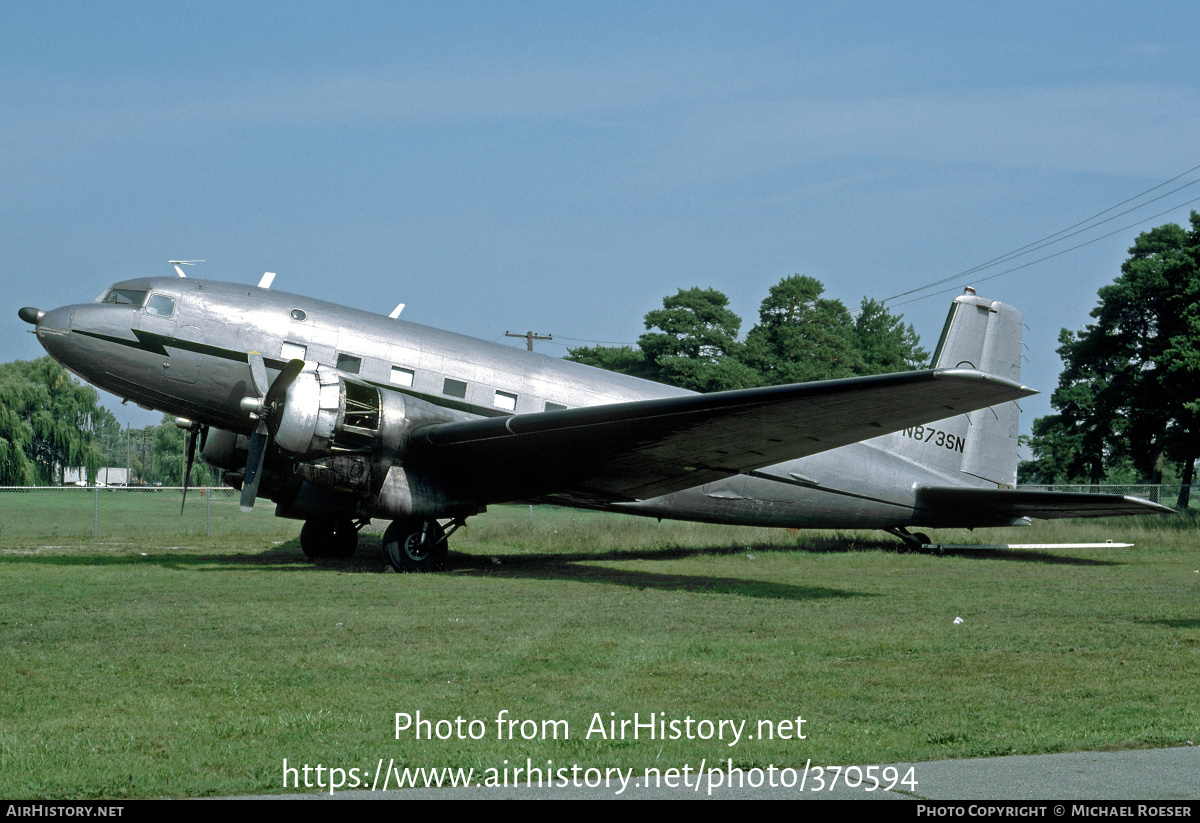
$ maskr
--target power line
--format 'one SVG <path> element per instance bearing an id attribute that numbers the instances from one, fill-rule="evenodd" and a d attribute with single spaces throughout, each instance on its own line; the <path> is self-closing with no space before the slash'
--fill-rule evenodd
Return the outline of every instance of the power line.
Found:
<path id="1" fill-rule="evenodd" d="M 938 286 L 955 279 L 1002 264 L 1050 246 L 1074 236 L 1085 232 L 1137 210 L 1190 186 L 1200 182 L 1200 178 L 1170 191 L 1150 200 L 1085 227 L 1073 231 L 1069 229 L 1091 222 L 1096 216 L 1033 243 L 984 263 L 951 276 L 915 289 L 904 292 L 885 299 L 890 300 Z M 1099 214 L 1103 214 L 1112 210 L 1113 206 Z M 1059 238 L 1054 240 L 1049 238 Z"/>
<path id="2" fill-rule="evenodd" d="M 558 339 L 587 343 L 606 345 L 634 346 L 638 343 L 633 343 L 618 341 L 611 341 L 584 339 L 569 337 L 560 335 Z"/>
<path id="3" fill-rule="evenodd" d="M 1136 201 L 1153 192 L 1200 169 L 1197 165 L 1171 178 L 1068 227 L 985 262 L 952 275 L 884 299 L 885 304 L 889 301 L 928 290 L 969 275 L 999 265 L 1058 243 L 1071 237 L 1085 232 L 1158 201 L 1199 182 L 1199 178 L 1131 208 L 1096 222 L 1098 218 L 1126 204 Z M 1151 217 L 1143 219 L 1117 230 L 1072 247 L 1064 251 L 1052 254 L 974 282 L 984 282 L 997 276 L 1024 268 L 1100 240 L 1148 221 L 1195 202 L 1200 198 L 1195 198 Z M 897 304 L 902 305 L 944 293 L 944 290 Z"/>
<path id="4" fill-rule="evenodd" d="M 1010 258 L 1032 247 L 1040 246 L 1051 239 L 1091 222 L 1097 218 L 1116 208 L 1134 201 L 1155 190 L 1171 183 L 1199 169 L 1200 165 L 1196 166 L 1145 191 L 1118 203 L 1084 220 L 1039 240 L 1019 248 L 1014 251 L 967 271 L 966 273 L 983 268 L 991 264 L 1001 262 L 1006 258 Z M 1149 204 L 1200 181 L 1200 178 L 1149 201 L 1120 214 L 1128 213 Z M 1094 225 L 1099 225 L 1121 215 L 1115 215 Z"/>
<path id="5" fill-rule="evenodd" d="M 1197 197 L 1151 216 L 1140 220 L 1079 244 L 1018 266 L 981 278 L 972 281 L 976 283 L 984 282 L 1070 252 L 1112 236 L 1170 213 L 1178 209 L 1200 201 L 1200 197 Z M 896 307 L 944 294 L 957 289 L 946 289 L 895 304 Z M 908 294 L 945 283 L 947 280 L 905 293 Z"/>

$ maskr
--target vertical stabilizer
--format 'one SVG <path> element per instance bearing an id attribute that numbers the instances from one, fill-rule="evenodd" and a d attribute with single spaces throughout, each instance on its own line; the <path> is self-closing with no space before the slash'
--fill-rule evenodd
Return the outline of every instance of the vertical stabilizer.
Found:
<path id="1" fill-rule="evenodd" d="M 938 471 L 949 479 L 974 485 L 1009 487 L 1016 483 L 1018 422 L 1019 409 L 1014 401 L 896 433 L 893 448 L 904 456 Z M 954 300 L 934 356 L 933 368 L 972 368 L 1020 383 L 1023 325 L 1019 312 L 1011 306 L 977 296 L 971 288 Z"/>

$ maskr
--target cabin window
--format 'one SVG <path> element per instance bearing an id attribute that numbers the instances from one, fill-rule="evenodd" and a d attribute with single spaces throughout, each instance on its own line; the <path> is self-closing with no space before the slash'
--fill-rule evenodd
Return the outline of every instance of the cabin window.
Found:
<path id="1" fill-rule="evenodd" d="M 498 390 L 494 394 L 494 406 L 500 409 L 508 411 L 515 411 L 518 397 L 518 395 Z"/>
<path id="2" fill-rule="evenodd" d="M 290 316 L 292 320 L 297 322 L 304 321 L 307 317 L 306 313 L 302 310 L 297 308 L 290 311 Z"/>
<path id="3" fill-rule="evenodd" d="M 354 374 L 359 374 L 361 369 L 361 358 L 359 357 L 342 353 L 338 353 L 337 358 L 336 368 L 342 371 Z"/>
<path id="4" fill-rule="evenodd" d="M 171 297 L 159 294 L 156 294 L 151 296 L 146 305 L 146 310 L 148 314 L 166 317 L 172 316 L 175 309 L 175 300 Z"/>
<path id="5" fill-rule="evenodd" d="M 545 411 L 565 410 L 567 406 L 547 401 L 545 404 Z"/>
<path id="6" fill-rule="evenodd" d="M 415 375 L 414 371 L 396 366 L 392 366 L 389 379 L 392 384 L 402 386 L 409 387 L 413 386 Z"/>
<path id="7" fill-rule="evenodd" d="M 467 383 L 460 381 L 447 378 L 444 381 L 443 394 L 451 397 L 462 398 L 466 397 Z"/>
<path id="8" fill-rule="evenodd" d="M 145 290 L 139 290 L 120 288 L 113 288 L 107 293 L 102 302 L 107 304 L 130 305 L 140 306 L 149 292 Z"/>
<path id="9" fill-rule="evenodd" d="M 306 360 L 306 346 L 302 344 L 298 344 L 289 342 L 283 342 L 281 349 L 281 358 L 288 361 L 293 359 Z"/>

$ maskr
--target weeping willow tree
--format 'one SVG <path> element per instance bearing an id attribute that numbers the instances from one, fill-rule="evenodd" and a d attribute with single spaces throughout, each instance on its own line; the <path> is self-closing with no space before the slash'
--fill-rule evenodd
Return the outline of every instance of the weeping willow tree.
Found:
<path id="1" fill-rule="evenodd" d="M 0 485 L 32 485 L 35 481 L 35 469 L 27 455 L 32 439 L 32 426 L 18 414 L 20 387 L 0 378 Z"/>
<path id="2" fill-rule="evenodd" d="M 103 461 L 102 438 L 120 431 L 115 416 L 101 406 L 96 389 L 77 383 L 64 368 L 47 356 L 33 361 L 17 361 L 0 365 L 0 483 L 7 485 L 28 485 L 36 483 L 61 483 L 65 469 L 79 469 L 86 472 L 89 482 L 93 482 Z"/>

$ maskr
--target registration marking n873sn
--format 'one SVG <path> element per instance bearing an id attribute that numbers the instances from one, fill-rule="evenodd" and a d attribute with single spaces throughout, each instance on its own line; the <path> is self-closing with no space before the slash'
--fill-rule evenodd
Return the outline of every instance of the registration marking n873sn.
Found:
<path id="1" fill-rule="evenodd" d="M 965 452 L 965 438 L 926 426 L 917 426 L 912 428 L 908 428 L 901 431 L 902 436 L 913 438 L 925 443 L 931 443 L 936 446 L 943 447 L 950 451 Z"/>

